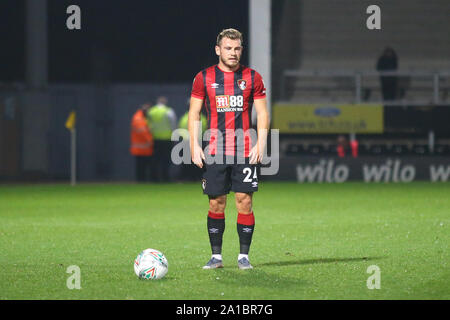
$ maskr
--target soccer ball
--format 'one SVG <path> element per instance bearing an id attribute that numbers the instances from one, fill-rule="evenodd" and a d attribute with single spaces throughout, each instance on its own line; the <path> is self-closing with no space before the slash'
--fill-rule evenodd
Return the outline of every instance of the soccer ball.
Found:
<path id="1" fill-rule="evenodd" d="M 160 279 L 164 277 L 168 271 L 168 262 L 164 254 L 157 250 L 149 248 L 144 250 L 140 253 L 138 255 L 134 261 L 134 270 L 136 275 L 141 279 Z"/>

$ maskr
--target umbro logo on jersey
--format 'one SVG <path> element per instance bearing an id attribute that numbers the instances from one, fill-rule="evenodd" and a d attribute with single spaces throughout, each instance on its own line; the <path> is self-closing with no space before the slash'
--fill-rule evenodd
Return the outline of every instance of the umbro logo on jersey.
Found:
<path id="1" fill-rule="evenodd" d="M 253 181 L 255 182 L 252 182 L 252 187 L 255 188 L 258 186 L 258 182 L 257 181 Z"/>
<path id="2" fill-rule="evenodd" d="M 241 230 L 245 233 L 251 233 L 252 232 L 252 228 L 246 228 L 248 227 L 244 228 Z"/>
<path id="3" fill-rule="evenodd" d="M 219 229 L 215 228 L 210 228 L 209 231 L 209 233 L 218 233 Z"/>
<path id="4" fill-rule="evenodd" d="M 212 83 L 211 86 L 212 89 L 217 89 L 220 85 L 217 83 Z"/>

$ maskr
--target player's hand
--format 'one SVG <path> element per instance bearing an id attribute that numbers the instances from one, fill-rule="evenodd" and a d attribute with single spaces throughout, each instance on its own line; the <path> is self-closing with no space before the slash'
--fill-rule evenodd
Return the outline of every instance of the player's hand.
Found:
<path id="1" fill-rule="evenodd" d="M 249 163 L 252 164 L 256 164 L 261 162 L 263 157 L 262 151 L 261 153 L 259 150 L 258 145 L 256 145 L 250 150 L 249 155 Z"/>
<path id="2" fill-rule="evenodd" d="M 192 157 L 191 158 L 193 163 L 199 167 L 199 168 L 203 168 L 203 161 L 201 160 L 205 160 L 205 156 L 201 147 L 197 145 L 193 147 L 193 150 L 191 150 Z"/>

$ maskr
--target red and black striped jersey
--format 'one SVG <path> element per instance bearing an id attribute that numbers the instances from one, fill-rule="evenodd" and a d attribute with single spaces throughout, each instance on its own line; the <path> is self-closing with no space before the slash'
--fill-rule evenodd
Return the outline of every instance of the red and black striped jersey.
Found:
<path id="1" fill-rule="evenodd" d="M 241 150 L 244 152 L 244 157 L 248 157 L 249 152 L 252 145 L 251 137 L 247 130 L 251 128 L 251 116 L 253 101 L 257 99 L 262 99 L 266 97 L 264 83 L 260 74 L 251 68 L 241 65 L 235 72 L 227 72 L 220 69 L 218 65 L 214 65 L 199 72 L 194 79 L 191 94 L 192 97 L 204 100 L 204 106 L 206 110 L 208 127 L 210 131 L 209 150 L 209 154 L 216 154 L 219 150 L 217 141 L 222 137 L 223 143 L 218 145 L 223 145 L 223 154 L 228 155 L 234 155 Z M 243 140 L 238 140 L 235 133 L 240 128 L 244 134 Z M 238 141 L 243 141 L 242 147 Z"/>

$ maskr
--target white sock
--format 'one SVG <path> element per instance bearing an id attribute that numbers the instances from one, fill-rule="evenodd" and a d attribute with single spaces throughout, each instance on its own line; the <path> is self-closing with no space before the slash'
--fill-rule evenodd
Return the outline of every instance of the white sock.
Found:
<path id="1" fill-rule="evenodd" d="M 214 258 L 218 260 L 222 260 L 222 255 L 220 254 L 212 254 L 212 257 L 210 258 Z"/>
<path id="2" fill-rule="evenodd" d="M 245 259 L 250 260 L 248 258 L 248 254 L 239 254 L 238 257 L 238 261 L 243 258 L 247 258 Z"/>

